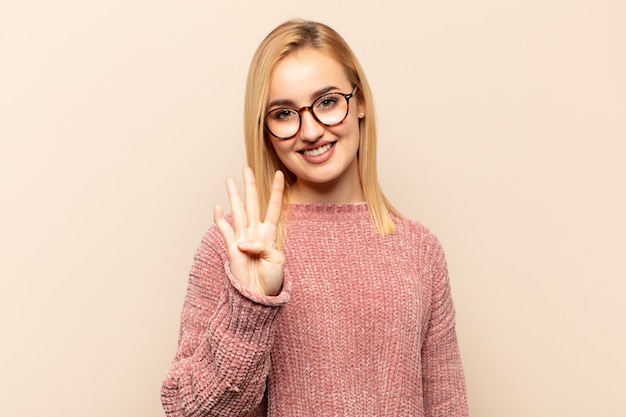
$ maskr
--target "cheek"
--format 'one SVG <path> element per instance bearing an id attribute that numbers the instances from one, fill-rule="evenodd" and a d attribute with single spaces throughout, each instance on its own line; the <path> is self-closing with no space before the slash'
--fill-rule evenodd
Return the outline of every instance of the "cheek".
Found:
<path id="1" fill-rule="evenodd" d="M 288 160 L 287 156 L 291 149 L 291 147 L 286 143 L 274 140 L 269 140 L 268 147 L 269 148 L 273 149 L 273 153 L 283 165 L 287 165 L 286 162 Z"/>
<path id="2" fill-rule="evenodd" d="M 360 136 L 360 119 L 356 115 L 350 114 L 343 124 L 336 127 L 335 134 L 346 139 L 354 140 L 358 143 Z"/>

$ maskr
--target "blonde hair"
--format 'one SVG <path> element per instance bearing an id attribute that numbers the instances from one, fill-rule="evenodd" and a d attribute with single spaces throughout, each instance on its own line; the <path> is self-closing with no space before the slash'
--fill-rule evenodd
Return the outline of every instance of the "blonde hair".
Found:
<path id="1" fill-rule="evenodd" d="M 285 175 L 286 188 L 293 184 L 296 178 L 279 159 L 266 135 L 264 121 L 269 98 L 270 82 L 274 67 L 284 57 L 296 51 L 306 48 L 312 48 L 327 54 L 342 65 L 350 82 L 357 87 L 357 97 L 364 103 L 366 117 L 360 119 L 360 131 L 359 148 L 357 156 L 361 184 L 373 224 L 381 235 L 394 233 L 395 225 L 392 215 L 401 217 L 385 197 L 378 183 L 376 157 L 376 129 L 372 94 L 363 70 L 351 49 L 345 41 L 335 30 L 321 23 L 303 20 L 290 20 L 275 28 L 261 43 L 253 57 L 249 69 L 245 96 L 244 119 L 244 131 L 248 166 L 252 168 L 256 177 L 262 219 L 269 200 L 273 176 L 276 170 L 281 170 Z"/>

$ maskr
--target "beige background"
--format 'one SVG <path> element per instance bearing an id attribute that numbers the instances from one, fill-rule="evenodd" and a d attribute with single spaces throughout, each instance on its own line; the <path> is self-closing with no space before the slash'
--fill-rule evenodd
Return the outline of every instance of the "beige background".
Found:
<path id="1" fill-rule="evenodd" d="M 226 175 L 239 175 L 243 160 L 241 116 L 243 90 L 248 61 L 264 34 L 287 18 L 299 16 L 325 21 L 340 31 L 353 47 L 370 77 L 379 110 L 381 182 L 389 197 L 405 215 L 422 221 L 438 234 L 447 250 L 472 415 L 485 417 L 626 416 L 625 220 L 626 92 L 626 2 L 620 1 L 345 1 L 289 2 L 125 1 L 4 1 L 0 7 L 0 277 L 0 400 L 4 416 L 161 416 L 159 386 L 175 351 L 179 316 L 193 253 L 211 220 L 214 203 L 227 204 L 222 182 Z"/>

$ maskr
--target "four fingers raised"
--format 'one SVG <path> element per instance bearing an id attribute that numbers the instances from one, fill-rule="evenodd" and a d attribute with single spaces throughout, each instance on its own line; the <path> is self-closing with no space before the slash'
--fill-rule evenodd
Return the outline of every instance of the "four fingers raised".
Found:
<path id="1" fill-rule="evenodd" d="M 266 295 L 278 295 L 282 286 L 282 280 L 284 261 L 284 255 L 276 248 L 277 226 L 279 222 L 283 203 L 284 179 L 282 172 L 277 171 L 274 177 L 264 221 L 260 222 L 260 210 L 256 183 L 254 175 L 251 169 L 246 167 L 243 171 L 245 198 L 244 202 L 234 179 L 227 177 L 226 186 L 231 206 L 233 226 L 227 221 L 223 210 L 219 205 L 214 208 L 214 221 L 222 235 L 227 246 L 231 272 L 238 281 L 251 290 Z"/>

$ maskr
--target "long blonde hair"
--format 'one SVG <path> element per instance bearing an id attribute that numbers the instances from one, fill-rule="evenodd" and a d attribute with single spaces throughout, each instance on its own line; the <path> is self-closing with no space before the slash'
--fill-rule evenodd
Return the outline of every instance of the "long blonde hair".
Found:
<path id="1" fill-rule="evenodd" d="M 364 103 L 366 117 L 360 119 L 360 131 L 359 148 L 357 156 L 361 184 L 373 224 L 381 235 L 391 234 L 396 230 L 392 215 L 401 216 L 391 205 L 382 192 L 377 179 L 376 148 L 376 129 L 372 93 L 362 68 L 352 50 L 345 41 L 336 31 L 324 24 L 299 19 L 285 22 L 269 33 L 259 46 L 251 62 L 248 74 L 245 97 L 244 118 L 244 131 L 248 166 L 252 168 L 256 177 L 262 219 L 269 200 L 273 175 L 276 170 L 281 170 L 285 175 L 286 188 L 293 184 L 296 178 L 279 159 L 266 135 L 264 127 L 264 116 L 267 110 L 271 77 L 276 64 L 287 55 L 304 48 L 313 48 L 330 56 L 342 65 L 350 82 L 357 87 L 358 99 Z"/>

